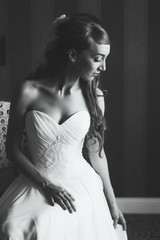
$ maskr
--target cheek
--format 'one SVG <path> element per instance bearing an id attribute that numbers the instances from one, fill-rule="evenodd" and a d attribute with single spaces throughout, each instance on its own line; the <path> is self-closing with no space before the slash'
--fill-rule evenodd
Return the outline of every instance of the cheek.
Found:
<path id="1" fill-rule="evenodd" d="M 88 77 L 93 73 L 93 69 L 89 66 L 91 65 L 85 65 L 85 63 L 81 70 L 81 75 L 84 77 Z"/>
<path id="2" fill-rule="evenodd" d="M 91 76 L 96 70 L 97 69 L 97 65 L 94 61 L 93 63 L 93 59 L 92 59 L 87 56 L 88 57 L 84 56 L 86 57 L 83 56 L 83 57 L 77 59 L 77 66 L 76 64 L 77 73 L 80 73 L 77 75 L 79 75 L 83 78 L 87 78 Z"/>
<path id="3" fill-rule="evenodd" d="M 90 72 L 94 71 L 95 67 L 94 64 L 89 61 L 84 60 L 81 65 L 81 67 L 82 71 L 88 73 L 86 72 Z"/>

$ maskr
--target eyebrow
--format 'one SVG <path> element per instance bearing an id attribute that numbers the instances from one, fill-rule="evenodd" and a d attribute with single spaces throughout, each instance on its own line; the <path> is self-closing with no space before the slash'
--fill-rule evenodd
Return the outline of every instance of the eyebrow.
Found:
<path id="1" fill-rule="evenodd" d="M 93 54 L 94 56 L 99 55 L 103 57 L 106 57 L 106 55 L 101 53 L 95 53 Z"/>
<path id="2" fill-rule="evenodd" d="M 92 55 L 96 55 L 107 56 L 105 54 L 99 53 L 95 53 Z"/>

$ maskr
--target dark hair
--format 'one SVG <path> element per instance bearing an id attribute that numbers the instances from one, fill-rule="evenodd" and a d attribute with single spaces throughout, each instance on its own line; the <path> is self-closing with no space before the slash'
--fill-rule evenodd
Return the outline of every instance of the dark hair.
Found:
<path id="1" fill-rule="evenodd" d="M 109 36 L 108 35 L 99 19 L 94 16 L 89 14 L 77 13 L 68 18 L 64 14 L 53 22 L 53 31 L 55 35 L 54 40 L 49 43 L 46 48 L 44 56 L 44 63 L 41 63 L 34 74 L 29 77 L 36 78 L 53 76 L 57 73 L 66 65 L 69 60 L 68 57 L 68 49 L 74 48 L 78 52 L 80 52 L 90 48 L 91 44 L 93 41 L 99 44 L 110 44 Z M 100 108 L 98 105 L 97 92 L 97 87 L 99 82 L 96 77 L 94 80 L 90 82 L 80 79 L 80 84 L 91 118 L 91 123 L 89 131 L 86 136 L 86 140 L 93 138 L 98 140 L 99 144 L 100 153 L 102 149 L 104 138 L 105 121 Z"/>

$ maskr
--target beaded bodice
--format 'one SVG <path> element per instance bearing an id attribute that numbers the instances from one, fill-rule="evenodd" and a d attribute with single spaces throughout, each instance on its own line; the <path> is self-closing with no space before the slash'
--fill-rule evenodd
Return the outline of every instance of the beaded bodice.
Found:
<path id="1" fill-rule="evenodd" d="M 47 178 L 52 182 L 58 182 L 75 176 L 81 172 L 87 163 L 84 159 L 82 155 L 82 149 L 85 136 L 89 128 L 90 124 L 90 114 L 86 111 L 80 111 L 74 114 L 61 124 L 59 124 L 49 116 L 45 113 L 38 111 L 34 110 L 28 112 L 26 116 L 26 123 L 25 121 L 26 128 L 27 142 L 28 154 L 29 158 L 39 171 Z"/>

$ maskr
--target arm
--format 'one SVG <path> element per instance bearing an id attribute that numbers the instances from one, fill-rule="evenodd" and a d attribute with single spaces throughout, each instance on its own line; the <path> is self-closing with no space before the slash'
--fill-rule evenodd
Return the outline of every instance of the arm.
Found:
<path id="1" fill-rule="evenodd" d="M 64 210 L 68 209 L 69 213 L 75 211 L 75 208 L 73 202 L 74 200 L 70 194 L 58 186 L 56 186 L 45 179 L 28 158 L 22 153 L 21 148 L 21 144 L 23 133 L 25 126 L 25 117 L 26 113 L 30 110 L 32 105 L 38 94 L 38 90 L 32 86 L 31 82 L 26 82 L 18 89 L 15 95 L 11 104 L 9 122 L 8 127 L 6 147 L 7 154 L 9 158 L 13 163 L 17 169 L 32 181 L 37 187 L 41 189 L 49 203 L 53 206 L 54 204 L 54 199 Z"/>
<path id="2" fill-rule="evenodd" d="M 95 170 L 100 176 L 103 182 L 104 192 L 105 196 L 109 206 L 110 210 L 114 223 L 114 225 L 115 229 L 118 222 L 123 225 L 123 229 L 126 230 L 126 223 L 122 213 L 121 212 L 118 207 L 115 196 L 110 179 L 109 171 L 108 166 L 107 159 L 105 154 L 104 149 L 102 149 L 101 158 L 99 155 L 99 150 L 98 152 L 99 146 L 98 142 L 97 140 L 94 145 L 93 143 L 94 142 L 90 140 L 88 144 L 89 146 L 89 155 L 91 163 L 92 166 Z M 99 97 L 99 105 L 101 109 L 103 114 L 104 114 L 104 99 L 103 97 Z M 103 93 L 99 94 L 102 95 L 102 94 Z"/>
<path id="3" fill-rule="evenodd" d="M 33 95 L 30 93 L 34 91 L 32 89 L 27 82 L 17 89 L 17 90 L 11 104 L 9 119 L 7 135 L 6 149 L 8 157 L 12 161 L 16 168 L 35 183 L 36 185 L 41 186 L 45 185 L 45 181 L 44 180 L 28 158 L 22 153 L 20 147 L 23 134 L 23 132 L 25 125 L 25 115 L 29 108 L 33 100 Z"/>

